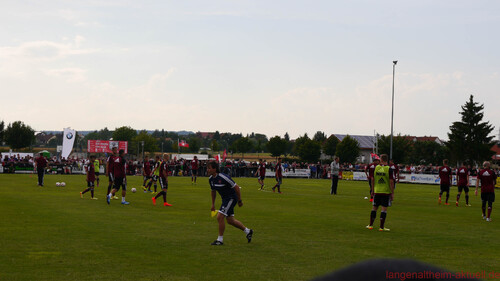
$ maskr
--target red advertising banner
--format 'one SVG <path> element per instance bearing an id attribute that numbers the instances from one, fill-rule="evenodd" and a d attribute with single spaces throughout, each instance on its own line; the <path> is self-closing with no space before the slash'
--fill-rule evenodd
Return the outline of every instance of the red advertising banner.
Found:
<path id="1" fill-rule="evenodd" d="M 116 141 L 96 140 L 88 140 L 88 152 L 91 153 L 111 153 L 113 147 L 117 147 L 119 151 L 120 150 L 123 149 L 127 154 L 128 152 L 128 142 L 126 141 Z"/>

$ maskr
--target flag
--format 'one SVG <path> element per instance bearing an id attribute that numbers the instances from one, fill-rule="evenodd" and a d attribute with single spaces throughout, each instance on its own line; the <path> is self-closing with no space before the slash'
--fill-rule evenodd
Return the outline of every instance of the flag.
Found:
<path id="1" fill-rule="evenodd" d="M 225 161 L 227 156 L 227 153 L 225 148 L 223 155 L 223 161 Z"/>
<path id="2" fill-rule="evenodd" d="M 215 155 L 215 157 L 214 157 L 217 162 L 220 162 L 220 153 L 219 155 Z"/>
<path id="3" fill-rule="evenodd" d="M 181 140 L 178 145 L 180 146 L 178 147 L 185 147 L 189 148 L 189 144 L 184 140 Z"/>
<path id="4" fill-rule="evenodd" d="M 69 128 L 64 128 L 63 135 L 63 141 L 62 152 L 61 157 L 67 159 L 70 154 L 71 154 L 75 140 L 76 135 L 76 131 Z"/>
<path id="5" fill-rule="evenodd" d="M 380 158 L 377 154 L 373 153 L 371 153 L 371 156 L 372 160 L 376 159 L 380 160 Z"/>

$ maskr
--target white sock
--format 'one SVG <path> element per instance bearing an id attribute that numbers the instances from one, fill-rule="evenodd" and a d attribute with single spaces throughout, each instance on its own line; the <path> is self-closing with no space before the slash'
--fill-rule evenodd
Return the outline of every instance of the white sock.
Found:
<path id="1" fill-rule="evenodd" d="M 247 234 L 251 231 L 250 230 L 249 228 L 245 228 L 245 231 L 244 229 L 245 234 Z"/>
<path id="2" fill-rule="evenodd" d="M 122 202 L 125 202 L 125 197 L 122 197 Z"/>
<path id="3" fill-rule="evenodd" d="M 221 242 L 223 242 L 223 236 L 218 236 L 217 240 Z"/>

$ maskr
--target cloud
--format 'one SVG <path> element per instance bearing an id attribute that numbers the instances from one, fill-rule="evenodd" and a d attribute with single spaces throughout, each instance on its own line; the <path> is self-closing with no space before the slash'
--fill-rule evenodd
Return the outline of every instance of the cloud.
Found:
<path id="1" fill-rule="evenodd" d="M 0 47 L 0 59 L 11 59 L 18 60 L 20 59 L 36 61 L 48 61 L 60 59 L 75 55 L 92 54 L 100 51 L 97 49 L 85 49 L 80 47 L 85 40 L 85 38 L 77 35 L 72 41 L 65 43 L 43 40 L 26 42 L 14 47 Z"/>
<path id="2" fill-rule="evenodd" d="M 61 69 L 56 69 L 46 70 L 44 71 L 46 75 L 59 78 L 63 78 L 66 82 L 81 82 L 86 81 L 86 70 L 78 68 L 65 68 Z"/>

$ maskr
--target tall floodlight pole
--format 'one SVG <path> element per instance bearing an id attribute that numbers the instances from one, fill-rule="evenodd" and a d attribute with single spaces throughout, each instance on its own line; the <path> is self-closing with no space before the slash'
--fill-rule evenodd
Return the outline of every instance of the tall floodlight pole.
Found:
<path id="1" fill-rule="evenodd" d="M 390 147 L 390 152 L 389 159 L 392 160 L 393 144 L 393 125 L 394 107 L 394 85 L 395 71 L 395 67 L 398 61 L 393 61 L 393 74 L 392 93 L 392 104 L 391 123 L 391 128 Z"/>

